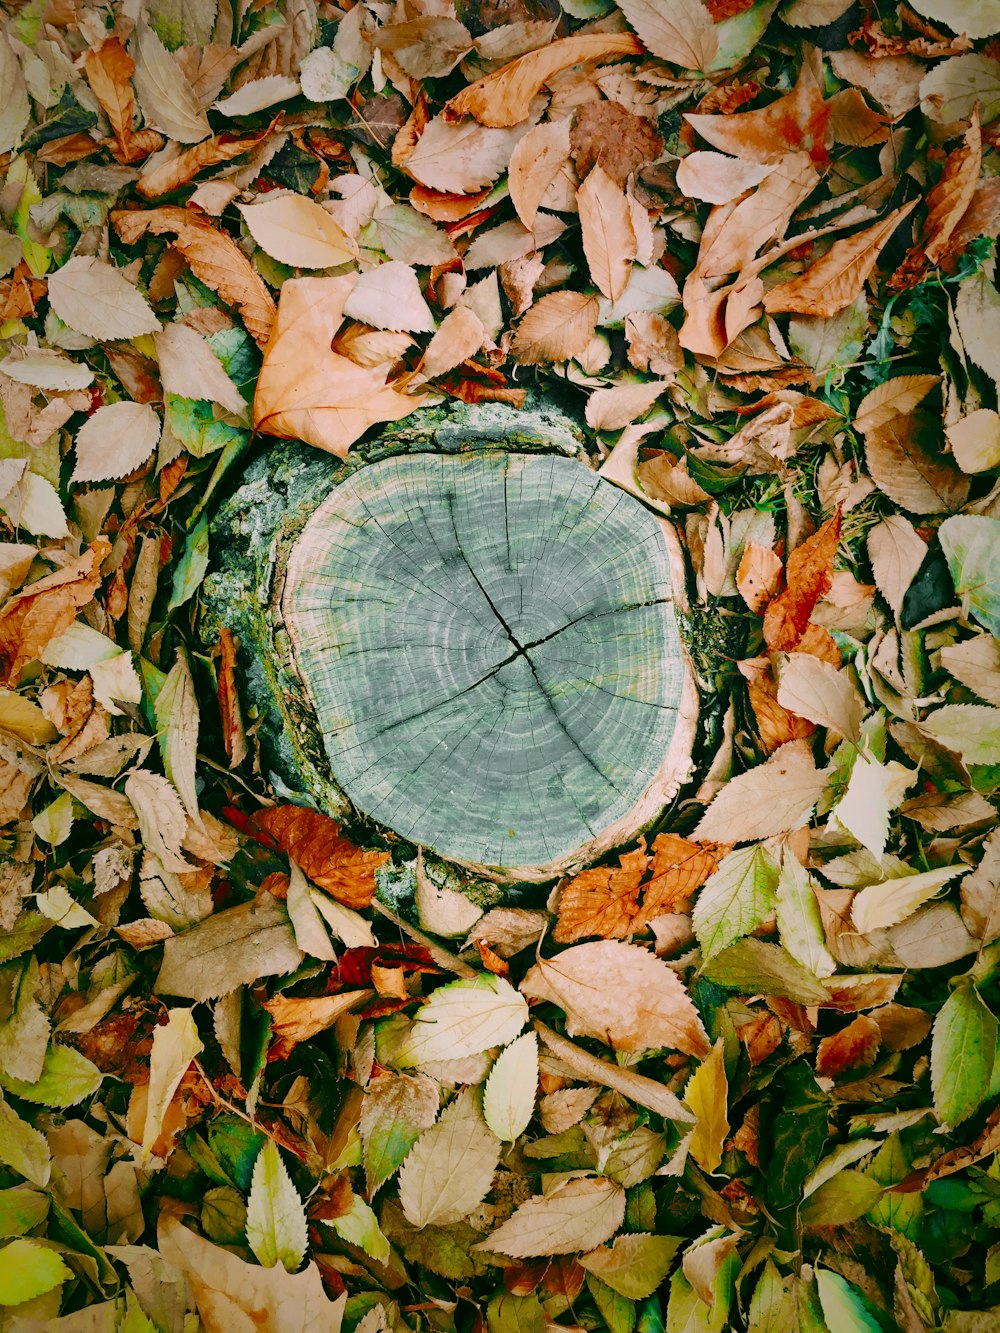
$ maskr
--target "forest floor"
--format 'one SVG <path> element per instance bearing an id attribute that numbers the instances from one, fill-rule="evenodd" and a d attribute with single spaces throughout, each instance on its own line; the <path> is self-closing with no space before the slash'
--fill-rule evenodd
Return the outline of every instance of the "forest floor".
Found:
<path id="1" fill-rule="evenodd" d="M 149 0 L 112 7 L 79 0 L 30 0 L 8 8 L 0 45 L 0 1330 L 153 1333 L 601 1330 L 682 1333 L 975 1333 L 1000 1327 L 1000 843 L 994 802 L 1000 786 L 1000 303 L 993 266 L 1000 219 L 1000 4 L 995 0 L 515 0 L 374 0 L 341 10 L 325 0 Z M 706 694 L 698 771 L 662 830 L 515 908 L 480 909 L 432 886 L 400 843 L 354 846 L 332 820 L 277 790 L 241 690 L 232 637 L 204 643 L 198 622 L 218 501 L 279 435 L 343 456 L 382 424 L 448 398 L 519 405 L 531 387 L 575 400 L 593 464 L 674 523 L 690 566 L 693 652 Z M 396 916 L 374 894 L 386 874 L 417 877 L 420 916 Z"/>

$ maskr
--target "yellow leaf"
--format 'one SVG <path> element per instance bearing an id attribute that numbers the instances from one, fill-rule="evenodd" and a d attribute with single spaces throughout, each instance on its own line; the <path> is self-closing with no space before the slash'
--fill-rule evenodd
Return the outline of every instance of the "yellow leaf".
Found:
<path id="1" fill-rule="evenodd" d="M 687 1085 L 684 1101 L 698 1118 L 692 1134 L 689 1150 L 693 1159 L 706 1172 L 714 1172 L 721 1163 L 724 1140 L 729 1129 L 727 1114 L 728 1081 L 726 1076 L 723 1052 L 723 1042 L 720 1037 L 708 1056 L 691 1077 Z"/>

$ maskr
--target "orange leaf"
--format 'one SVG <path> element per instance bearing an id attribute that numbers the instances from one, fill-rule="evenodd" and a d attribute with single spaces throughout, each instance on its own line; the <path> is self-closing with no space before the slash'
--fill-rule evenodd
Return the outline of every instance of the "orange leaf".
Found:
<path id="1" fill-rule="evenodd" d="M 759 615 L 776 593 L 779 586 L 782 570 L 782 562 L 772 549 L 748 541 L 741 558 L 736 577 L 737 588 L 750 610 Z"/>
<path id="2" fill-rule="evenodd" d="M 574 877 L 563 889 L 559 901 L 559 914 L 553 937 L 558 943 L 569 943 L 588 936 L 600 936 L 606 938 L 623 938 L 637 929 L 636 919 L 639 914 L 639 886 L 651 860 L 645 850 L 645 841 L 641 840 L 639 849 L 622 855 L 618 867 L 603 867 L 586 870 Z"/>
<path id="3" fill-rule="evenodd" d="M 221 657 L 218 680 L 218 696 L 223 729 L 223 738 L 231 768 L 239 767 L 246 755 L 247 745 L 241 707 L 235 681 L 236 655 L 235 643 L 230 628 L 223 627 L 220 637 Z"/>
<path id="4" fill-rule="evenodd" d="M 248 330 L 259 346 L 264 346 L 269 338 L 276 314 L 274 302 L 264 282 L 230 236 L 214 227 L 201 216 L 183 207 L 167 206 L 147 211 L 117 211 L 110 217 L 123 243 L 131 245 L 147 232 L 176 234 L 175 248 L 184 256 L 195 275 L 220 295 L 224 301 L 238 306 Z"/>
<path id="5" fill-rule="evenodd" d="M 710 876 L 727 850 L 724 846 L 696 843 L 674 834 L 664 833 L 657 836 L 651 847 L 654 855 L 652 872 L 645 888 L 642 916 L 643 925 L 658 915 L 681 910 L 694 893 Z"/>
<path id="6" fill-rule="evenodd" d="M 817 1049 L 816 1068 L 818 1075 L 829 1077 L 834 1076 L 846 1070 L 869 1066 L 874 1063 L 881 1040 L 881 1034 L 877 1023 L 865 1014 L 860 1016 L 838 1032 L 821 1040 Z"/>
<path id="7" fill-rule="evenodd" d="M 87 79 L 95 96 L 110 121 L 119 159 L 126 163 L 133 160 L 131 140 L 135 101 L 131 80 L 136 65 L 117 36 L 104 41 L 100 48 L 88 51 L 84 64 Z M 141 148 L 138 156 L 145 156 L 146 151 Z"/>
<path id="8" fill-rule="evenodd" d="M 791 312 L 829 318 L 846 308 L 860 295 L 881 251 L 899 224 L 915 207 L 917 201 L 912 201 L 871 226 L 849 237 L 836 241 L 824 255 L 799 276 L 771 289 L 763 299 L 767 313 Z"/>
<path id="9" fill-rule="evenodd" d="M 331 344 L 343 321 L 343 307 L 358 278 L 355 273 L 338 277 L 314 277 L 288 280 L 283 284 L 274 330 L 266 348 L 254 400 L 254 428 L 266 434 L 302 440 L 344 458 L 350 446 L 372 425 L 402 419 L 424 403 L 424 395 L 405 396 L 386 382 L 387 366 L 364 367 L 333 350 Z"/>
<path id="10" fill-rule="evenodd" d="M 686 114 L 685 118 L 701 137 L 718 149 L 742 160 L 763 163 L 776 162 L 789 151 L 807 151 L 815 161 L 825 161 L 830 110 L 814 77 L 805 64 L 796 86 L 791 92 L 762 108 L 737 114 L 724 115 Z"/>
<path id="11" fill-rule="evenodd" d="M 948 251 L 952 235 L 972 201 L 978 183 L 982 161 L 982 139 L 977 106 L 974 110 L 962 147 L 949 155 L 941 177 L 928 196 L 924 229 L 926 258 L 932 263 L 937 263 Z"/>
<path id="12" fill-rule="evenodd" d="M 625 193 L 598 164 L 593 167 L 577 194 L 583 246 L 594 285 L 611 301 L 616 301 L 622 296 L 628 283 L 633 259 L 637 252 L 637 243 Z"/>
<path id="13" fill-rule="evenodd" d="M 207 139 L 184 149 L 175 157 L 145 170 L 136 184 L 136 190 L 143 198 L 150 199 L 170 193 L 190 181 L 203 169 L 237 157 L 257 146 L 272 131 L 273 125 L 249 136 L 239 137 L 225 134 Z"/>
<path id="14" fill-rule="evenodd" d="M 389 859 L 389 852 L 364 851 L 340 836 L 339 825 L 326 815 L 303 807 L 284 805 L 258 812 L 249 823 L 250 831 L 267 833 L 313 883 L 347 906 L 357 908 L 369 905 L 375 893 L 375 870 Z"/>
<path id="15" fill-rule="evenodd" d="M 299 998 L 277 995 L 262 1005 L 271 1015 L 273 1036 L 277 1039 L 277 1049 L 271 1053 L 273 1058 L 286 1058 L 295 1045 L 314 1036 L 330 1027 L 342 1016 L 373 996 L 370 989 L 341 992 L 335 995 Z"/>
<path id="16" fill-rule="evenodd" d="M 786 574 L 787 588 L 767 606 L 764 618 L 764 636 L 770 651 L 790 651 L 803 635 L 817 601 L 832 585 L 833 563 L 841 532 L 841 511 L 838 507 L 836 514 L 822 525 L 815 535 L 803 542 L 789 557 Z"/>
<path id="17" fill-rule="evenodd" d="M 447 103 L 445 110 L 450 119 L 472 114 L 481 124 L 493 127 L 513 127 L 528 118 L 532 100 L 548 80 L 565 69 L 586 61 L 639 54 L 644 50 L 642 43 L 630 33 L 587 33 L 562 39 L 517 58 L 500 69 L 468 86 Z"/>
<path id="18" fill-rule="evenodd" d="M 84 553 L 54 573 L 36 581 L 8 600 L 0 610 L 0 671 L 4 671 L 7 684 L 16 684 L 25 665 L 38 658 L 50 641 L 67 630 L 80 610 L 92 600 L 101 578 L 101 564 L 112 548 L 106 537 L 100 535 Z"/>

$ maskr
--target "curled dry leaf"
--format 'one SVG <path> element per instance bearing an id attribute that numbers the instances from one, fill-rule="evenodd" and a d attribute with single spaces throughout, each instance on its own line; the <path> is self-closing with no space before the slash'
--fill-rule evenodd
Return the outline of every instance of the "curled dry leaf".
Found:
<path id="1" fill-rule="evenodd" d="M 101 535 L 84 553 L 55 572 L 36 581 L 8 600 L 0 609 L 0 668 L 8 685 L 16 685 L 24 665 L 40 657 L 48 643 L 69 628 L 79 611 L 91 601 L 100 583 L 102 562 L 110 553 L 111 543 Z"/>
<path id="2" fill-rule="evenodd" d="M 389 853 L 364 851 L 341 837 L 339 825 L 327 816 L 304 807 L 284 805 L 260 811 L 249 820 L 249 831 L 254 834 L 263 834 L 289 856 L 312 882 L 348 907 L 357 908 L 367 906 L 375 894 L 375 870 L 389 859 Z"/>
<path id="3" fill-rule="evenodd" d="M 665 963 L 640 947 L 609 940 L 573 946 L 551 959 L 538 961 L 526 974 L 520 989 L 531 998 L 550 1000 L 566 1014 L 568 1033 L 594 1036 L 618 1050 L 644 1050 L 667 1047 L 700 1057 L 710 1048 L 701 1020 L 677 974 Z"/>
<path id="4" fill-rule="evenodd" d="M 788 560 L 786 572 L 786 589 L 767 606 L 764 619 L 764 636 L 770 651 L 790 651 L 796 647 L 805 632 L 816 603 L 832 587 L 833 563 L 840 537 L 842 518 L 839 508 L 837 513 L 825 522 L 817 532 L 797 547 Z"/>
<path id="5" fill-rule="evenodd" d="M 468 86 L 446 105 L 446 114 L 453 118 L 471 114 L 482 125 L 494 127 L 511 127 L 519 124 L 530 115 L 532 101 L 546 82 L 561 71 L 584 62 L 642 53 L 642 44 L 629 33 L 587 33 L 562 39 L 515 59 L 501 69 Z"/>

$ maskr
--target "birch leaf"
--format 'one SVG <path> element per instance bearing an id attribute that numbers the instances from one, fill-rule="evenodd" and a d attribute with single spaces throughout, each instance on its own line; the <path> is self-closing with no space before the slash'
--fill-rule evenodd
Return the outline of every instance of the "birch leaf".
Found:
<path id="1" fill-rule="evenodd" d="M 409 1036 L 396 1056 L 399 1064 L 416 1065 L 435 1060 L 460 1059 L 512 1041 L 522 1029 L 528 1017 L 528 1008 L 522 996 L 503 978 L 490 974 L 481 974 L 440 986 L 429 998 L 415 1016 Z"/>
<path id="2" fill-rule="evenodd" d="M 298 1269 L 305 1254 L 307 1242 L 307 1224 L 303 1205 L 273 1140 L 268 1139 L 258 1155 L 254 1167 L 251 1187 L 247 1202 L 246 1232 L 247 1242 L 261 1266 L 271 1268 L 281 1263 L 290 1274 Z"/>
<path id="3" fill-rule="evenodd" d="M 508 172 L 508 187 L 515 210 L 525 228 L 533 231 L 539 206 L 546 191 L 569 159 L 570 149 L 569 119 L 547 121 L 531 128 L 515 147 L 510 160 Z"/>
<path id="4" fill-rule="evenodd" d="M 626 1196 L 624 1190 L 611 1180 L 599 1176 L 566 1180 L 545 1195 L 532 1198 L 523 1204 L 485 1240 L 472 1248 L 519 1258 L 572 1253 L 596 1248 L 617 1231 L 624 1218 Z"/>
<path id="5" fill-rule="evenodd" d="M 832 730 L 837 734 L 851 741 L 859 741 L 864 707 L 862 699 L 846 672 L 810 654 L 798 652 L 790 654 L 781 670 L 778 691 L 778 703 L 791 713 Z"/>
<path id="6" fill-rule="evenodd" d="M 642 1300 L 652 1295 L 664 1281 L 679 1248 L 684 1243 L 683 1238 L 648 1234 L 625 1234 L 617 1237 L 610 1246 L 598 1248 L 580 1256 L 577 1262 L 588 1272 L 593 1274 L 614 1291 L 629 1300 Z"/>
<path id="7" fill-rule="evenodd" d="M 483 1111 L 487 1124 L 499 1138 L 512 1143 L 526 1130 L 534 1110 L 538 1081 L 538 1039 L 533 1031 L 519 1037 L 500 1054 L 484 1087 Z"/>
<path id="8" fill-rule="evenodd" d="M 435 1124 L 423 1132 L 404 1163 L 399 1176 L 399 1197 L 406 1218 L 415 1226 L 446 1226 L 464 1219 L 485 1196 L 491 1186 L 500 1156 L 501 1142 L 482 1119 L 478 1090 L 469 1087 L 447 1106 Z"/>
<path id="9" fill-rule="evenodd" d="M 599 311 L 598 300 L 579 292 L 565 291 L 551 293 L 542 297 L 532 305 L 521 321 L 512 343 L 512 353 L 521 364 L 536 365 L 566 360 L 581 355 L 588 345 L 596 327 Z"/>
<path id="10" fill-rule="evenodd" d="M 625 0 L 619 6 L 630 24 L 651 53 L 673 64 L 692 70 L 708 70 L 718 50 L 718 38 L 708 9 L 698 0 Z"/>
<path id="11" fill-rule="evenodd" d="M 971 1116 L 988 1094 L 996 1055 L 998 1031 L 997 1021 L 973 985 L 966 983 L 957 988 L 947 999 L 935 1018 L 931 1046 L 931 1077 L 935 1111 L 942 1122 L 951 1127 Z"/>
<path id="12" fill-rule="evenodd" d="M 343 305 L 344 315 L 377 328 L 400 332 L 429 332 L 434 330 L 434 320 L 421 291 L 415 270 L 409 265 L 393 260 L 359 276 Z"/>
<path id="13" fill-rule="evenodd" d="M 359 1131 L 364 1144 L 363 1157 L 368 1195 L 372 1196 L 399 1168 L 422 1132 L 434 1124 L 439 1104 L 439 1090 L 434 1080 L 424 1074 L 406 1075 L 386 1071 L 371 1080 L 366 1088 L 359 1124 Z"/>

